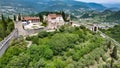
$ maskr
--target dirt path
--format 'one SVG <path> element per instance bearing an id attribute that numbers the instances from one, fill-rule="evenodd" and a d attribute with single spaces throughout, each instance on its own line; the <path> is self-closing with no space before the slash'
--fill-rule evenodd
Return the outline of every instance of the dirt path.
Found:
<path id="1" fill-rule="evenodd" d="M 29 48 L 32 44 L 32 41 L 27 41 L 28 43 L 27 47 Z"/>

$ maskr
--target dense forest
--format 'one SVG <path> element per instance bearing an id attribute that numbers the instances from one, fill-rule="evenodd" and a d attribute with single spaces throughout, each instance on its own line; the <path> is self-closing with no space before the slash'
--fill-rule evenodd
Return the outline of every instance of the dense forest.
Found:
<path id="1" fill-rule="evenodd" d="M 14 28 L 14 25 L 13 20 L 8 17 L 9 18 L 5 18 L 2 14 L 1 18 L 2 17 L 0 20 L 0 41 L 4 39 L 5 37 L 9 35 Z"/>
<path id="2" fill-rule="evenodd" d="M 83 26 L 77 27 L 72 27 L 68 25 L 64 25 L 66 26 L 62 26 L 59 30 L 57 30 L 54 32 L 48 32 L 42 31 L 36 36 L 28 36 L 25 41 L 23 37 L 21 37 L 17 40 L 15 40 L 11 41 L 10 45 L 11 45 L 6 52 L 0 59 L 0 68 L 79 68 L 90 67 L 101 68 L 105 68 L 109 66 L 113 67 L 114 65 L 116 68 L 120 68 L 116 66 L 113 61 L 116 61 L 117 57 L 117 47 L 115 46 L 110 42 L 104 39 L 98 34 L 93 33 L 87 29 Z M 32 45 L 28 48 L 26 47 L 27 45 L 26 40 L 31 41 L 32 41 Z"/>
<path id="3" fill-rule="evenodd" d="M 120 43 L 120 25 L 117 25 L 112 28 L 106 29 L 108 30 L 102 30 L 101 28 L 102 32 L 103 32 L 113 38 Z"/>

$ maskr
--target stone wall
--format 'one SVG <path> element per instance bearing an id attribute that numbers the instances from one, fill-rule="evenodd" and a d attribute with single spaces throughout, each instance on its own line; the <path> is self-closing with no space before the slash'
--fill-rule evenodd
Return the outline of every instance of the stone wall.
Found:
<path id="1" fill-rule="evenodd" d="M 16 29 L 14 29 L 13 32 L 11 32 L 8 36 L 4 38 L 5 39 L 1 41 L 0 44 L 0 57 L 1 57 L 9 46 L 9 42 L 13 39 L 17 38 L 18 36 L 18 30 Z"/>
<path id="2" fill-rule="evenodd" d="M 44 28 L 38 28 L 40 29 L 35 29 L 25 30 L 27 34 L 25 35 L 31 35 L 36 33 L 40 33 L 38 32 L 45 30 Z"/>

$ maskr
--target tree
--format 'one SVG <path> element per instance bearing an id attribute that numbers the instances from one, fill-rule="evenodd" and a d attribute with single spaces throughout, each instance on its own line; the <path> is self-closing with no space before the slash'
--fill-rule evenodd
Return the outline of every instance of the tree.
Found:
<path id="1" fill-rule="evenodd" d="M 109 41 L 107 46 L 110 50 L 111 48 L 111 41 Z"/>
<path id="2" fill-rule="evenodd" d="M 28 68 L 29 63 L 30 59 L 30 56 L 28 54 L 22 53 L 18 56 L 14 56 L 12 60 L 8 63 L 7 68 Z"/>
<path id="3" fill-rule="evenodd" d="M 14 28 L 14 23 L 13 22 L 9 22 L 6 33 L 8 35 Z"/>
<path id="4" fill-rule="evenodd" d="M 46 31 L 43 31 L 39 32 L 38 36 L 39 38 L 43 38 L 48 36 L 48 33 Z"/>
<path id="5" fill-rule="evenodd" d="M 49 44 L 54 53 L 54 55 L 59 55 L 57 54 L 61 55 L 63 51 L 64 51 L 68 50 L 66 49 L 69 48 L 73 47 L 73 44 L 78 40 L 79 36 L 76 34 L 70 34 L 66 33 L 62 34 L 63 33 L 59 34 L 56 34 L 53 36 L 52 37 L 48 43 L 48 46 Z"/>
<path id="6" fill-rule="evenodd" d="M 86 30 L 86 27 L 83 25 L 80 26 L 81 29 Z"/>
<path id="7" fill-rule="evenodd" d="M 113 57 L 111 60 L 110 67 L 113 68 L 113 64 L 114 62 Z"/>
<path id="8" fill-rule="evenodd" d="M 16 15 L 14 15 L 14 21 L 16 21 Z"/>
<path id="9" fill-rule="evenodd" d="M 72 57 L 72 58 L 74 61 L 78 61 L 80 58 L 79 53 L 74 53 Z"/>
<path id="10" fill-rule="evenodd" d="M 51 59 L 53 56 L 53 51 L 51 49 L 47 48 L 44 52 L 44 57 L 47 59 Z"/>
<path id="11" fill-rule="evenodd" d="M 3 14 L 1 16 L 2 19 L 0 21 L 0 31 L 1 29 L 0 34 L 0 38 L 4 39 L 2 38 L 5 38 L 9 33 L 10 35 L 10 33 L 14 28 L 14 24 L 12 19 L 10 19 L 9 15 L 8 18 L 5 18 Z"/>
<path id="12" fill-rule="evenodd" d="M 7 22 L 9 22 L 7 23 L 12 22 L 12 20 L 8 15 Z"/>
<path id="13" fill-rule="evenodd" d="M 3 15 L 2 13 L 2 21 L 3 33 L 3 38 L 6 36 L 7 24 Z"/>
<path id="14" fill-rule="evenodd" d="M 53 52 L 49 47 L 48 45 L 33 45 L 29 48 L 31 49 L 28 49 L 28 51 L 31 56 L 31 58 L 35 58 L 33 59 L 31 60 L 38 61 L 39 59 L 40 58 L 51 59 L 53 56 Z"/>
<path id="15" fill-rule="evenodd" d="M 45 66 L 45 60 L 43 58 L 39 58 L 41 59 L 36 63 L 35 62 L 34 68 L 44 68 Z"/>
<path id="16" fill-rule="evenodd" d="M 54 59 L 55 68 L 65 68 L 65 66 L 64 62 L 60 59 L 56 59 L 55 61 Z"/>
<path id="17" fill-rule="evenodd" d="M 43 22 L 43 17 L 40 13 L 39 15 L 40 21 Z"/>
<path id="18" fill-rule="evenodd" d="M 65 30 L 65 26 L 61 26 L 59 29 L 60 32 L 64 32 Z"/>
<path id="19" fill-rule="evenodd" d="M 42 24 L 42 26 L 46 26 L 45 27 L 49 24 L 45 21 L 43 21 Z"/>
<path id="20" fill-rule="evenodd" d="M 32 42 L 34 43 L 32 44 L 39 44 L 39 41 L 38 43 L 39 39 L 37 36 L 33 36 Z"/>
<path id="21" fill-rule="evenodd" d="M 111 57 L 117 59 L 117 46 L 115 46 L 111 55 Z"/>
<path id="22" fill-rule="evenodd" d="M 18 17 L 18 21 L 21 21 L 21 14 L 19 13 Z"/>
<path id="23" fill-rule="evenodd" d="M 65 13 L 62 11 L 61 13 L 64 20 L 65 22 L 66 20 Z"/>

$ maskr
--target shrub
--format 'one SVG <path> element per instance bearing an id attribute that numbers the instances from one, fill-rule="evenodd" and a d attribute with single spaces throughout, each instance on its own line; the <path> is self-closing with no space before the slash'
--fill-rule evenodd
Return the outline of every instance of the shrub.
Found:
<path id="1" fill-rule="evenodd" d="M 45 60 L 43 58 L 39 58 L 41 59 L 36 63 L 35 62 L 34 68 L 41 68 L 45 67 Z"/>
<path id="2" fill-rule="evenodd" d="M 32 43 L 35 44 L 39 44 L 39 38 L 37 36 L 33 36 L 32 39 Z"/>
<path id="3" fill-rule="evenodd" d="M 53 56 L 53 51 L 50 49 L 46 49 L 44 53 L 44 57 L 47 59 L 51 59 Z"/>
<path id="4" fill-rule="evenodd" d="M 113 51 L 111 55 L 111 57 L 117 60 L 117 47 L 116 45 L 113 49 Z"/>
<path id="5" fill-rule="evenodd" d="M 106 68 L 106 65 L 101 64 L 97 66 L 99 67 L 97 68 Z"/>
<path id="6" fill-rule="evenodd" d="M 74 53 L 72 57 L 72 58 L 74 61 L 78 61 L 80 58 L 78 53 Z"/>
<path id="7" fill-rule="evenodd" d="M 33 46 L 32 44 L 31 48 L 28 49 L 28 53 L 32 56 L 30 57 L 33 58 L 37 61 L 38 59 L 42 57 L 47 59 L 51 59 L 53 56 L 53 52 L 49 47 L 48 45 L 35 45 Z"/>
<path id="8" fill-rule="evenodd" d="M 0 41 L 2 41 L 2 38 L 0 38 Z"/>
<path id="9" fill-rule="evenodd" d="M 107 59 L 108 58 L 104 55 L 102 55 L 102 59 L 105 63 Z"/>
<path id="10" fill-rule="evenodd" d="M 28 37 L 27 35 L 26 40 L 31 41 L 32 39 L 29 35 Z"/>
<path id="11" fill-rule="evenodd" d="M 48 33 L 46 31 L 43 31 L 39 32 L 38 36 L 39 38 L 43 38 L 48 36 Z"/>
<path id="12" fill-rule="evenodd" d="M 66 68 L 75 68 L 74 64 L 68 64 Z"/>
<path id="13" fill-rule="evenodd" d="M 55 68 L 65 68 L 65 66 L 64 62 L 60 59 L 58 59 L 54 60 L 54 62 Z"/>
<path id="14" fill-rule="evenodd" d="M 77 42 L 78 36 L 75 34 L 70 34 L 67 33 L 63 34 L 56 34 L 52 37 L 48 43 L 49 46 L 50 44 L 50 46 L 53 51 L 55 55 L 61 54 L 63 52 L 61 51 L 66 51 L 68 47 L 69 48 L 72 48 L 73 47 L 73 43 L 74 45 L 76 40 Z"/>

